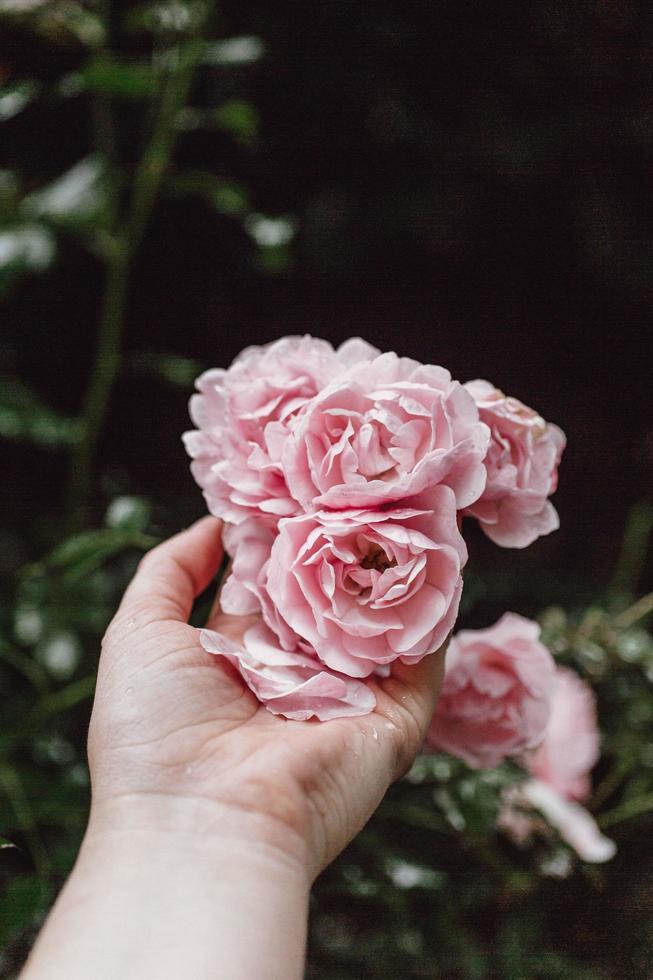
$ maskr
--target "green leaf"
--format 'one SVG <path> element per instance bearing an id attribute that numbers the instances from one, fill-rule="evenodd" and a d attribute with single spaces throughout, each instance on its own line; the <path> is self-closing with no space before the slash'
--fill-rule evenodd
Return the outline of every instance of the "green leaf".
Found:
<path id="1" fill-rule="evenodd" d="M 203 197 L 222 214 L 237 217 L 243 217 L 251 211 L 251 205 L 248 191 L 243 185 L 233 181 L 226 181 L 209 172 L 199 171 L 190 171 L 170 177 L 169 186 L 169 191 L 177 195 L 193 195 Z"/>
<path id="2" fill-rule="evenodd" d="M 124 27 L 127 32 L 134 33 L 147 32 L 168 40 L 194 35 L 206 19 L 206 4 L 198 0 L 156 0 L 156 2 L 139 4 L 127 12 L 124 19 Z"/>
<path id="3" fill-rule="evenodd" d="M 62 568 L 85 576 L 108 558 L 129 548 L 148 549 L 158 540 L 135 530 L 109 529 L 83 531 L 70 537 L 57 546 L 49 555 L 46 561 L 51 566 Z"/>
<path id="4" fill-rule="evenodd" d="M 242 100 L 232 100 L 225 103 L 215 111 L 214 118 L 219 126 L 238 138 L 247 141 L 253 140 L 257 135 L 259 124 L 259 119 L 257 111 L 249 102 Z"/>
<path id="5" fill-rule="evenodd" d="M 25 80 L 12 85 L 0 87 L 0 123 L 8 120 L 17 115 L 32 102 L 37 95 L 39 90 L 37 84 L 33 81 Z"/>
<path id="6" fill-rule="evenodd" d="M 105 177 L 103 163 L 96 155 L 90 155 L 76 164 L 50 184 L 26 197 L 21 206 L 21 213 L 27 217 L 50 221 L 63 226 L 86 226 L 95 222 L 106 209 Z"/>
<path id="7" fill-rule="evenodd" d="M 57 448 L 71 445 L 76 442 L 80 434 L 80 426 L 77 420 L 60 415 L 44 405 L 30 388 L 19 380 L 6 377 L 0 377 L 0 436 L 17 441 L 27 441 L 46 448 Z M 0 265 L 1 263 L 2 236 L 0 236 Z"/>
<path id="8" fill-rule="evenodd" d="M 20 265 L 39 271 L 47 267 L 54 256 L 54 243 L 50 234 L 46 229 L 35 223 L 22 223 L 13 227 L 5 228 L 0 234 L 0 269 L 13 265 Z"/>
<path id="9" fill-rule="evenodd" d="M 16 849 L 16 845 L 0 835 L 0 850 L 7 849 Z"/>
<path id="10" fill-rule="evenodd" d="M 20 192 L 20 183 L 18 175 L 13 171 L 6 169 L 0 169 L 0 225 L 6 225 L 10 223 L 12 219 L 15 219 Z"/>
<path id="11" fill-rule="evenodd" d="M 80 2 L 54 2 L 54 0 L 4 0 L 0 5 L 0 17 L 17 22 L 54 44 L 61 45 L 80 43 L 90 48 L 98 47 L 105 39 L 105 30 L 101 15 L 87 8 Z"/>
<path id="12" fill-rule="evenodd" d="M 0 895 L 0 947 L 5 947 L 27 929 L 38 924 L 41 917 L 46 911 L 52 896 L 52 887 L 34 875 L 21 875 L 10 882 Z"/>
<path id="13" fill-rule="evenodd" d="M 151 510 L 149 502 L 144 497 L 130 496 L 119 496 L 112 500 L 107 510 L 105 518 L 107 525 L 114 529 L 126 531 L 144 531 L 149 523 Z"/>
<path id="14" fill-rule="evenodd" d="M 50 266 L 56 254 L 55 240 L 49 230 L 42 225 L 35 223 L 23 223 L 7 227 L 0 232 L 0 295 L 7 292 L 24 274 L 41 272 Z"/>
<path id="15" fill-rule="evenodd" d="M 86 90 L 99 92 L 121 98 L 136 100 L 149 98 L 154 93 L 155 83 L 155 75 L 150 65 L 144 62 L 128 62 L 104 56 L 94 57 L 80 72 Z"/>
<path id="16" fill-rule="evenodd" d="M 41 667 L 30 657 L 15 650 L 9 646 L 0 638 L 0 660 L 8 664 L 15 670 L 27 678 L 32 685 L 37 691 L 42 692 L 46 690 L 48 686 L 48 679 Z"/>
<path id="17" fill-rule="evenodd" d="M 226 215 L 241 216 L 245 214 L 249 211 L 250 207 L 249 195 L 244 187 L 236 183 L 225 183 L 217 183 L 212 196 L 214 205 L 218 211 Z"/>
<path id="18" fill-rule="evenodd" d="M 208 65 L 225 66 L 235 66 L 254 63 L 264 55 L 264 45 L 261 39 L 255 36 L 240 36 L 206 44 L 202 62 Z"/>
<path id="19" fill-rule="evenodd" d="M 139 352 L 130 356 L 128 360 L 128 366 L 135 373 L 154 376 L 173 386 L 187 390 L 193 386 L 194 381 L 205 368 L 200 362 L 189 358 L 181 357 L 175 354 L 161 354 L 154 352 Z"/>
<path id="20" fill-rule="evenodd" d="M 57 691 L 47 694 L 35 705 L 32 715 L 34 722 L 42 722 L 46 717 L 61 713 L 90 698 L 94 693 L 97 675 L 93 674 L 72 683 Z"/>

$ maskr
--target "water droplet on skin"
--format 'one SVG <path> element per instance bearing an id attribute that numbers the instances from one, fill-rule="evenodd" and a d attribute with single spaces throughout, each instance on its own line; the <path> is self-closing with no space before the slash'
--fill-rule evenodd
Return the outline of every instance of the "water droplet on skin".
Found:
<path id="1" fill-rule="evenodd" d="M 131 686 L 127 688 L 125 692 L 127 694 L 132 694 L 134 689 Z"/>
<path id="2" fill-rule="evenodd" d="M 193 767 L 189 765 L 189 766 L 186 767 L 185 772 L 186 775 L 191 775 L 193 771 Z"/>
<path id="3" fill-rule="evenodd" d="M 376 728 L 373 728 L 373 737 L 375 741 L 378 741 L 379 737 L 378 732 Z"/>

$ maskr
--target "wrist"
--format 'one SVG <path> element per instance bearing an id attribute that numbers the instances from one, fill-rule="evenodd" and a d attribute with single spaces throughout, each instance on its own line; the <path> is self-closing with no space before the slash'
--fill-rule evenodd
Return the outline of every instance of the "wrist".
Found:
<path id="1" fill-rule="evenodd" d="M 154 976 L 161 980 L 185 975 L 200 979 L 218 975 L 261 980 L 289 980 L 302 977 L 310 882 L 305 866 L 288 848 L 280 848 L 257 819 L 229 813 L 226 808 L 210 820 L 201 805 L 192 809 L 183 800 L 167 806 L 154 820 L 154 798 L 146 804 L 139 800 L 115 801 L 113 805 L 94 808 L 75 869 L 53 911 L 25 974 L 25 980 L 41 978 L 121 977 L 125 980 Z"/>
<path id="2" fill-rule="evenodd" d="M 207 870 L 236 856 L 246 854 L 250 860 L 286 869 L 300 879 L 305 879 L 310 884 L 314 876 L 311 850 L 304 836 L 294 827 L 274 816 L 209 798 L 152 793 L 144 795 L 127 795 L 94 800 L 84 841 L 85 850 L 102 851 L 108 846 L 126 846 L 125 842 L 138 842 L 142 848 L 173 849 L 192 863 L 199 858 Z"/>

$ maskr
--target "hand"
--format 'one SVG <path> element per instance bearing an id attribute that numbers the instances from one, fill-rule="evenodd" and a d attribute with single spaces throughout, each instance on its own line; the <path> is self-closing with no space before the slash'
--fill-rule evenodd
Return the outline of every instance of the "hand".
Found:
<path id="1" fill-rule="evenodd" d="M 89 736 L 92 801 L 88 830 L 74 870 L 45 925 L 23 975 L 23 980 L 131 979 L 135 980 L 220 977 L 224 980 L 291 980 L 302 977 L 309 890 L 312 880 L 368 820 L 392 780 L 406 770 L 418 750 L 432 713 L 443 672 L 443 650 L 412 667 L 394 664 L 391 678 L 373 681 L 378 706 L 372 715 L 323 722 L 293 722 L 273 715 L 261 706 L 227 662 L 202 650 L 196 629 L 186 623 L 196 596 L 207 587 L 221 563 L 220 521 L 207 517 L 144 557 L 104 638 Z M 225 616 L 216 605 L 208 625 L 237 640 L 253 619 Z"/>
<path id="2" fill-rule="evenodd" d="M 219 520 L 207 518 L 146 554 L 104 639 L 89 741 L 94 810 L 120 812 L 122 820 L 146 819 L 173 829 L 177 820 L 195 821 L 197 834 L 221 834 L 225 824 L 249 828 L 260 842 L 279 849 L 305 865 L 311 877 L 318 873 L 365 824 L 390 784 L 408 768 L 420 746 L 433 711 L 443 672 L 443 650 L 410 668 L 396 662 L 390 679 L 372 681 L 378 704 L 373 714 L 321 723 L 289 721 L 264 709 L 225 660 L 206 653 L 199 644 L 198 631 L 186 624 L 195 597 L 207 587 L 222 561 Z M 251 618 L 227 616 L 216 605 L 208 625 L 233 639 L 240 639 Z"/>

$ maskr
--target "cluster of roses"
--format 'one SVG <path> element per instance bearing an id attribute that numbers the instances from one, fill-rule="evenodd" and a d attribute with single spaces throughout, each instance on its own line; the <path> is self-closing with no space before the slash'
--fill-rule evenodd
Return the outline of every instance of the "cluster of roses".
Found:
<path id="1" fill-rule="evenodd" d="M 395 659 L 411 665 L 439 648 L 452 630 L 458 610 L 467 551 L 460 529 L 463 515 L 474 516 L 491 539 L 504 546 L 523 547 L 558 526 L 558 517 L 548 497 L 554 491 L 565 435 L 535 412 L 481 380 L 461 386 L 445 369 L 377 350 L 358 338 L 349 340 L 336 350 L 327 342 L 304 335 L 244 350 L 227 370 L 213 369 L 200 376 L 189 408 L 197 429 L 184 436 L 194 473 L 212 513 L 226 521 L 224 541 L 233 563 L 220 598 L 225 612 L 254 617 L 240 644 L 207 630 L 201 635 L 205 648 L 228 657 L 263 704 L 290 719 L 327 719 L 373 711 L 376 698 L 362 678 L 387 676 Z"/>
<path id="2" fill-rule="evenodd" d="M 462 516 L 472 516 L 497 545 L 522 548 L 559 526 L 551 501 L 565 439 L 561 430 L 485 381 L 456 382 L 445 369 L 378 351 L 361 339 L 351 339 L 335 350 L 328 342 L 304 335 L 244 350 L 227 370 L 210 370 L 200 377 L 189 410 L 197 428 L 184 436 L 195 476 L 211 512 L 225 521 L 224 542 L 232 562 L 220 597 L 223 611 L 248 618 L 240 643 L 207 629 L 200 636 L 206 651 L 227 657 L 268 710 L 294 720 L 327 719 L 372 712 L 376 698 L 363 678 L 387 676 L 394 660 L 414 663 L 443 645 L 457 618 L 467 551 L 461 532 Z M 489 630 L 461 631 L 450 642 L 442 694 L 427 736 L 426 749 L 451 752 L 476 768 L 494 767 L 508 756 L 517 759 L 532 777 L 506 793 L 499 824 L 519 842 L 539 828 L 536 809 L 588 860 L 605 860 L 613 849 L 578 802 L 589 794 L 589 773 L 598 756 L 598 732 L 592 692 L 574 673 L 556 666 L 534 623 L 509 612 Z"/>

